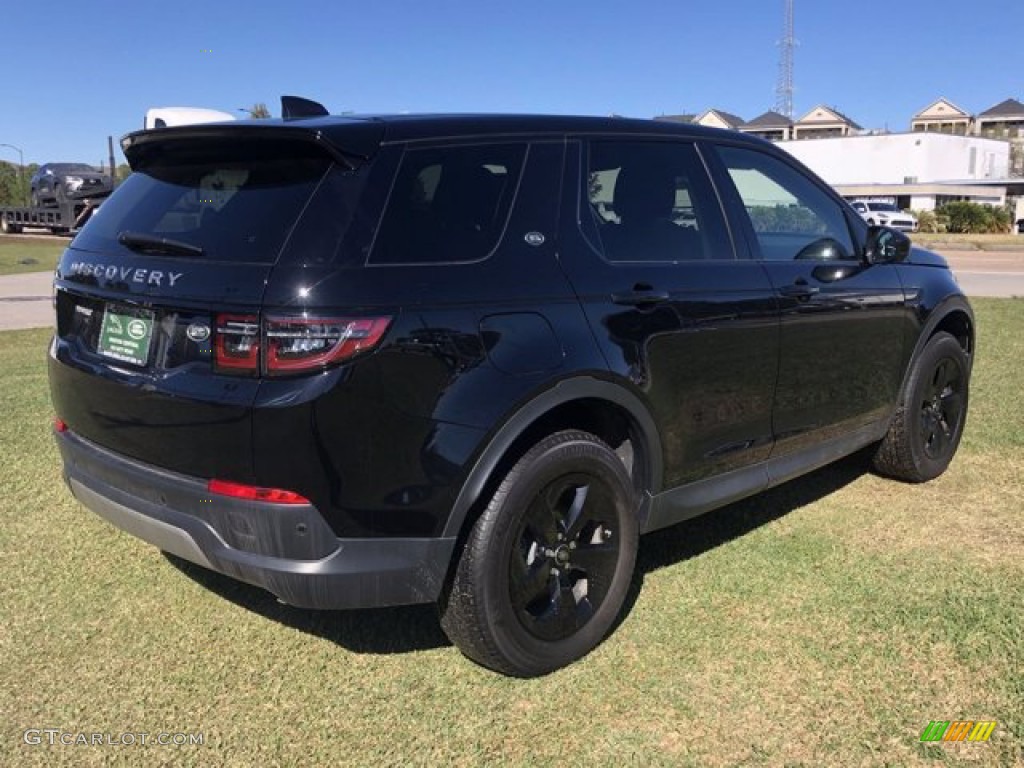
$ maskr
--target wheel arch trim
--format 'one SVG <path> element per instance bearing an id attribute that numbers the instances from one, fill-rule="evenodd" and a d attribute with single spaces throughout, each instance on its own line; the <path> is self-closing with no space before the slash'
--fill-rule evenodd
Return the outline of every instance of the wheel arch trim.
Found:
<path id="1" fill-rule="evenodd" d="M 966 316 L 969 325 L 970 347 L 967 351 L 968 363 L 972 368 L 975 355 L 976 324 L 972 309 L 965 296 L 958 294 L 953 294 L 946 297 L 936 304 L 929 313 L 927 319 L 918 334 L 915 346 L 910 356 L 902 379 L 899 398 L 901 403 L 905 397 L 907 387 L 911 374 L 925 347 L 942 323 L 952 315 L 959 314 Z"/>
<path id="2" fill-rule="evenodd" d="M 655 422 L 641 399 L 621 385 L 589 376 L 581 376 L 563 380 L 536 396 L 513 413 L 490 439 L 472 467 L 456 499 L 442 535 L 446 537 L 459 535 L 469 510 L 478 500 L 501 460 L 519 437 L 541 418 L 558 407 L 576 401 L 588 399 L 601 400 L 624 409 L 636 424 L 644 440 L 648 461 L 649 493 L 655 493 L 661 488 L 663 475 L 662 446 Z"/>

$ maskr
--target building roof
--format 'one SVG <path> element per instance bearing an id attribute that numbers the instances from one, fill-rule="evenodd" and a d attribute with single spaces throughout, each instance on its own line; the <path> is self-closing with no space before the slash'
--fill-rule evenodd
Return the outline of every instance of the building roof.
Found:
<path id="1" fill-rule="evenodd" d="M 693 123 L 697 115 L 695 114 L 680 114 L 676 115 L 661 115 L 654 118 L 655 120 L 685 123 Z"/>
<path id="2" fill-rule="evenodd" d="M 711 113 L 715 114 L 734 128 L 738 128 L 746 123 L 743 118 L 720 109 L 711 108 L 701 115 Z"/>
<path id="3" fill-rule="evenodd" d="M 794 124 L 792 119 L 774 111 L 769 110 L 748 122 L 743 125 L 747 128 L 775 128 L 788 127 Z"/>
<path id="4" fill-rule="evenodd" d="M 1024 104 L 1014 98 L 1009 98 L 985 111 L 978 115 L 979 118 L 988 117 L 1015 117 L 1024 115 Z"/>
<path id="5" fill-rule="evenodd" d="M 970 114 L 948 99 L 944 97 L 940 97 L 915 114 L 911 120 L 924 119 L 941 119 L 945 120 L 954 119 L 970 119 Z M 940 104 L 944 104 L 952 110 L 950 115 L 944 115 L 940 118 L 931 115 L 925 116 L 929 111 Z"/>
<path id="6" fill-rule="evenodd" d="M 814 125 L 821 121 L 808 121 L 807 118 L 811 116 L 815 111 L 822 110 L 827 111 L 835 117 L 836 121 L 845 123 L 851 127 L 858 130 L 863 129 L 861 126 L 837 109 L 833 107 L 822 104 L 815 107 L 810 110 L 802 117 L 796 121 L 796 125 Z"/>

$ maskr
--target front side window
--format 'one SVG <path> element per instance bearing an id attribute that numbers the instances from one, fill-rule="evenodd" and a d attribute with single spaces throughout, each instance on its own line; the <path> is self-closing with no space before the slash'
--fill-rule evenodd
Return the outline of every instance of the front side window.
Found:
<path id="1" fill-rule="evenodd" d="M 397 173 L 370 259 L 369 264 L 399 264 L 462 263 L 482 260 L 490 255 L 498 245 L 506 224 L 519 180 L 526 151 L 526 144 L 494 144 L 490 145 L 452 146 L 407 150 Z"/>
<path id="2" fill-rule="evenodd" d="M 590 210 L 581 212 L 593 221 L 599 248 L 606 260 L 613 262 L 636 261 L 672 262 L 705 259 L 735 258 L 725 230 L 720 207 L 700 158 L 692 144 L 667 142 L 617 141 L 595 141 L 590 144 L 586 178 L 585 205 Z"/>
<path id="3" fill-rule="evenodd" d="M 762 152 L 736 147 L 723 146 L 717 148 L 746 210 L 754 230 L 762 259 L 770 260 L 817 259 L 854 259 L 855 249 L 842 208 L 810 179 L 784 162 Z"/>

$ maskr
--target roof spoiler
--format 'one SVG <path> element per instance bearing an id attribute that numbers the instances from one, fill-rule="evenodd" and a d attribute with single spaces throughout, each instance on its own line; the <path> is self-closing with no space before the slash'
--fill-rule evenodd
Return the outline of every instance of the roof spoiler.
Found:
<path id="1" fill-rule="evenodd" d="M 329 112 L 324 106 L 318 102 L 301 97 L 282 95 L 281 98 L 282 118 L 286 120 L 293 119 L 325 116 L 329 115 Z"/>

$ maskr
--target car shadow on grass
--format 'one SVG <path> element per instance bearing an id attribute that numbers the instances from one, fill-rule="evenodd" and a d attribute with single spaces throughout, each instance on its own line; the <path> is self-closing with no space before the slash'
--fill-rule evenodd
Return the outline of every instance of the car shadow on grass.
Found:
<path id="1" fill-rule="evenodd" d="M 389 608 L 342 611 L 318 611 L 296 608 L 282 603 L 266 591 L 208 570 L 165 552 L 164 557 L 181 572 L 206 589 L 241 607 L 289 627 L 326 639 L 354 652 L 372 654 L 406 653 L 444 647 L 451 644 L 439 626 L 436 607 L 432 604 Z M 635 573 L 617 625 L 627 617 L 640 594 L 645 574 L 697 557 L 837 491 L 857 479 L 868 470 L 866 454 L 862 452 L 771 490 L 693 519 L 641 537 Z"/>

